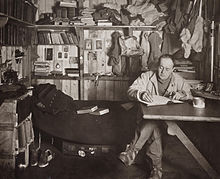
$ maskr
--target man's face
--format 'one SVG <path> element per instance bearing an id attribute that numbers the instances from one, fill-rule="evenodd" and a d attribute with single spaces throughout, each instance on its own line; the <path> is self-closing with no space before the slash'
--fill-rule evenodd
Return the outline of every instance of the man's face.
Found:
<path id="1" fill-rule="evenodd" d="M 162 58 L 160 61 L 160 63 L 158 67 L 158 77 L 163 80 L 167 79 L 171 74 L 173 72 L 173 68 L 174 66 L 173 61 L 169 58 Z"/>

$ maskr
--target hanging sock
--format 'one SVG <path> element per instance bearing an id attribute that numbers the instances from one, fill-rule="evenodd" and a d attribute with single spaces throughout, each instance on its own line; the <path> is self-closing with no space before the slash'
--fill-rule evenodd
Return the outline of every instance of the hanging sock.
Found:
<path id="1" fill-rule="evenodd" d="M 191 37 L 191 35 L 189 29 L 185 28 L 184 27 L 180 35 L 180 38 L 182 42 L 182 46 L 184 50 L 184 58 L 188 58 L 190 56 L 191 50 L 191 44 L 190 46 L 189 41 Z"/>
<path id="2" fill-rule="evenodd" d="M 144 53 L 142 56 L 141 61 L 141 71 L 147 71 L 148 69 L 148 61 L 150 53 L 150 45 L 148 37 L 149 39 L 149 34 L 150 32 L 148 31 L 146 31 L 142 33 L 141 40 L 141 48 L 143 49 Z"/>
<path id="3" fill-rule="evenodd" d="M 202 16 L 201 17 L 202 7 L 202 0 L 200 2 L 199 14 L 196 20 L 194 31 L 192 36 L 189 42 L 189 43 L 196 52 L 201 52 L 203 47 L 203 36 L 204 32 L 203 30 L 204 20 Z"/>

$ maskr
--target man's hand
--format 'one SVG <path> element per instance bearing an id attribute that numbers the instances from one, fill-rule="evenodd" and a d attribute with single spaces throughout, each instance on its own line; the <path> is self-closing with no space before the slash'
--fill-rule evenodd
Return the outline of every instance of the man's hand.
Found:
<path id="1" fill-rule="evenodd" d="M 187 95 L 183 92 L 179 91 L 180 92 L 172 92 L 172 99 L 175 100 L 184 100 L 184 99 L 186 96 Z"/>
<path id="2" fill-rule="evenodd" d="M 147 90 L 145 91 L 140 94 L 140 98 L 145 101 L 148 102 L 153 102 L 153 99 L 151 94 L 149 90 Z"/>

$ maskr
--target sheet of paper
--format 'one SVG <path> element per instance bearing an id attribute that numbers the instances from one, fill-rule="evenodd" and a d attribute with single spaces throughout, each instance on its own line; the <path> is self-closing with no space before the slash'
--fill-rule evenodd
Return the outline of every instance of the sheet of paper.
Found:
<path id="1" fill-rule="evenodd" d="M 169 103 L 168 102 L 179 104 L 179 103 L 183 103 L 182 101 L 176 100 L 172 100 L 168 98 L 163 96 L 155 95 L 152 96 L 153 100 L 153 102 L 149 102 L 143 101 L 143 100 L 139 98 L 139 94 L 138 96 L 138 100 L 142 103 L 147 104 L 149 106 L 161 105 L 165 105 Z"/>

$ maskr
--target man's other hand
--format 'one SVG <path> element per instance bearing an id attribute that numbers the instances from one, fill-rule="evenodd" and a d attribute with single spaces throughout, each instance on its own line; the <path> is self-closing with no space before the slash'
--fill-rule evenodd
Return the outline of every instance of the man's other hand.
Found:
<path id="1" fill-rule="evenodd" d="M 151 93 L 150 94 L 149 90 L 142 92 L 140 96 L 140 98 L 144 101 L 149 102 L 153 102 L 153 99 Z"/>
<path id="2" fill-rule="evenodd" d="M 186 96 L 187 95 L 183 92 L 173 92 L 172 97 L 173 100 L 184 100 L 184 99 Z"/>

